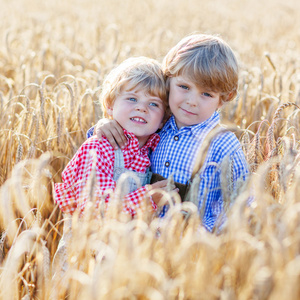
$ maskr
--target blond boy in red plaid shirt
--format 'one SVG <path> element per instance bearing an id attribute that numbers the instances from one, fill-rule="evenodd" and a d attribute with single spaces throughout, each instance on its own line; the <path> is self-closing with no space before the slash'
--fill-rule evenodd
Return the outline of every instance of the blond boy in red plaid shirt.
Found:
<path id="1" fill-rule="evenodd" d="M 118 152 L 119 160 L 123 161 L 123 169 L 142 175 L 147 173 L 150 166 L 149 151 L 154 151 L 159 141 L 159 136 L 155 133 L 162 124 L 168 103 L 164 75 L 158 62 L 150 58 L 141 57 L 127 59 L 116 68 L 110 72 L 103 84 L 101 98 L 104 116 L 115 120 L 121 125 L 126 136 L 128 143 L 126 147 Z M 102 199 L 107 205 L 111 197 L 111 191 L 115 191 L 118 175 L 115 166 L 117 153 L 105 137 L 100 141 L 95 136 L 88 139 L 79 149 L 62 173 L 62 183 L 55 184 L 55 199 L 63 213 L 72 214 L 76 210 L 83 212 L 88 200 L 92 200 L 90 192 L 93 191 L 92 195 L 97 207 Z M 155 188 L 166 188 L 166 180 L 154 184 L 133 188 L 122 198 L 123 211 L 134 216 L 142 207 L 142 201 L 149 198 L 153 211 L 157 209 L 155 196 L 149 196 L 149 190 Z M 144 176 L 141 185 L 151 182 L 149 176 Z M 89 180 L 93 173 L 95 180 Z"/>

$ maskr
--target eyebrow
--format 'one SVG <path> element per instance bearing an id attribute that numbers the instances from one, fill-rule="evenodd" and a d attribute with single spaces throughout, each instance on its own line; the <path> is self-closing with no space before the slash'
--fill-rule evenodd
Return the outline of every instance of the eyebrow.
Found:
<path id="1" fill-rule="evenodd" d="M 149 95 L 149 98 L 153 100 L 157 100 L 158 101 L 163 102 L 162 99 L 157 96 L 153 96 Z"/>
<path id="2" fill-rule="evenodd" d="M 189 86 L 191 86 L 190 82 L 198 88 L 198 89 L 202 89 L 204 93 L 205 92 L 210 93 L 212 94 L 216 94 L 220 92 L 216 91 L 215 91 L 208 87 L 203 87 L 199 86 L 191 80 L 189 79 L 185 79 L 185 78 L 181 76 L 177 76 L 176 78 L 177 84 L 183 84 Z M 178 78 L 179 77 L 181 78 Z"/>
<path id="3" fill-rule="evenodd" d="M 125 90 L 124 92 L 127 94 L 136 94 L 136 92 L 131 90 Z"/>
<path id="4" fill-rule="evenodd" d="M 180 76 L 177 76 L 176 78 L 175 76 L 176 82 L 188 82 L 192 80 L 190 80 Z"/>
<path id="5" fill-rule="evenodd" d="M 149 98 L 153 100 L 157 100 L 161 102 L 163 102 L 161 98 L 159 96 L 155 96 L 145 93 L 145 95 L 149 95 Z M 129 90 L 125 90 L 126 95 L 132 95 L 137 96 L 137 92 L 135 91 Z"/>

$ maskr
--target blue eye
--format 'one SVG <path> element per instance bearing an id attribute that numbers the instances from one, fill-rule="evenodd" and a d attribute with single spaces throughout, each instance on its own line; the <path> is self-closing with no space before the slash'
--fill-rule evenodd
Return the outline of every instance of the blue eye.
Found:
<path id="1" fill-rule="evenodd" d="M 158 107 L 159 105 L 157 103 L 151 102 L 149 105 L 151 106 Z"/>
<path id="2" fill-rule="evenodd" d="M 179 85 L 179 87 L 181 87 L 183 89 L 188 90 L 189 88 L 187 86 L 183 85 Z"/>
<path id="3" fill-rule="evenodd" d="M 137 100 L 138 99 L 132 97 L 128 99 L 129 101 L 136 102 Z"/>
<path id="4" fill-rule="evenodd" d="M 212 97 L 212 95 L 208 93 L 204 92 L 203 95 L 206 97 Z"/>

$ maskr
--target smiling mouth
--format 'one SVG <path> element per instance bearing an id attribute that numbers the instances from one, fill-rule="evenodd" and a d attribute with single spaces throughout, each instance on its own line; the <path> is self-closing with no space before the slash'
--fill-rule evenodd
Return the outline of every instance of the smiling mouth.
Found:
<path id="1" fill-rule="evenodd" d="M 196 114 L 186 110 L 180 107 L 180 109 L 184 111 L 186 114 L 195 115 L 196 115 Z"/>
<path id="2" fill-rule="evenodd" d="M 129 119 L 134 122 L 146 124 L 147 122 L 142 118 L 138 117 L 134 117 Z"/>

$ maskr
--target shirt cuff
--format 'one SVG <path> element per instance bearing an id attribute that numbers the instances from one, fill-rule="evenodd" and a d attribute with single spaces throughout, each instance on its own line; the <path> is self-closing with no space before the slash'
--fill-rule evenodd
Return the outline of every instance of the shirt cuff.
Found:
<path id="1" fill-rule="evenodd" d="M 147 193 L 147 195 L 149 198 L 151 206 L 153 211 L 156 211 L 158 207 L 157 208 L 157 204 L 153 201 L 151 193 L 149 193 L 152 189 L 151 185 L 149 184 L 145 185 L 145 186 Z"/>

